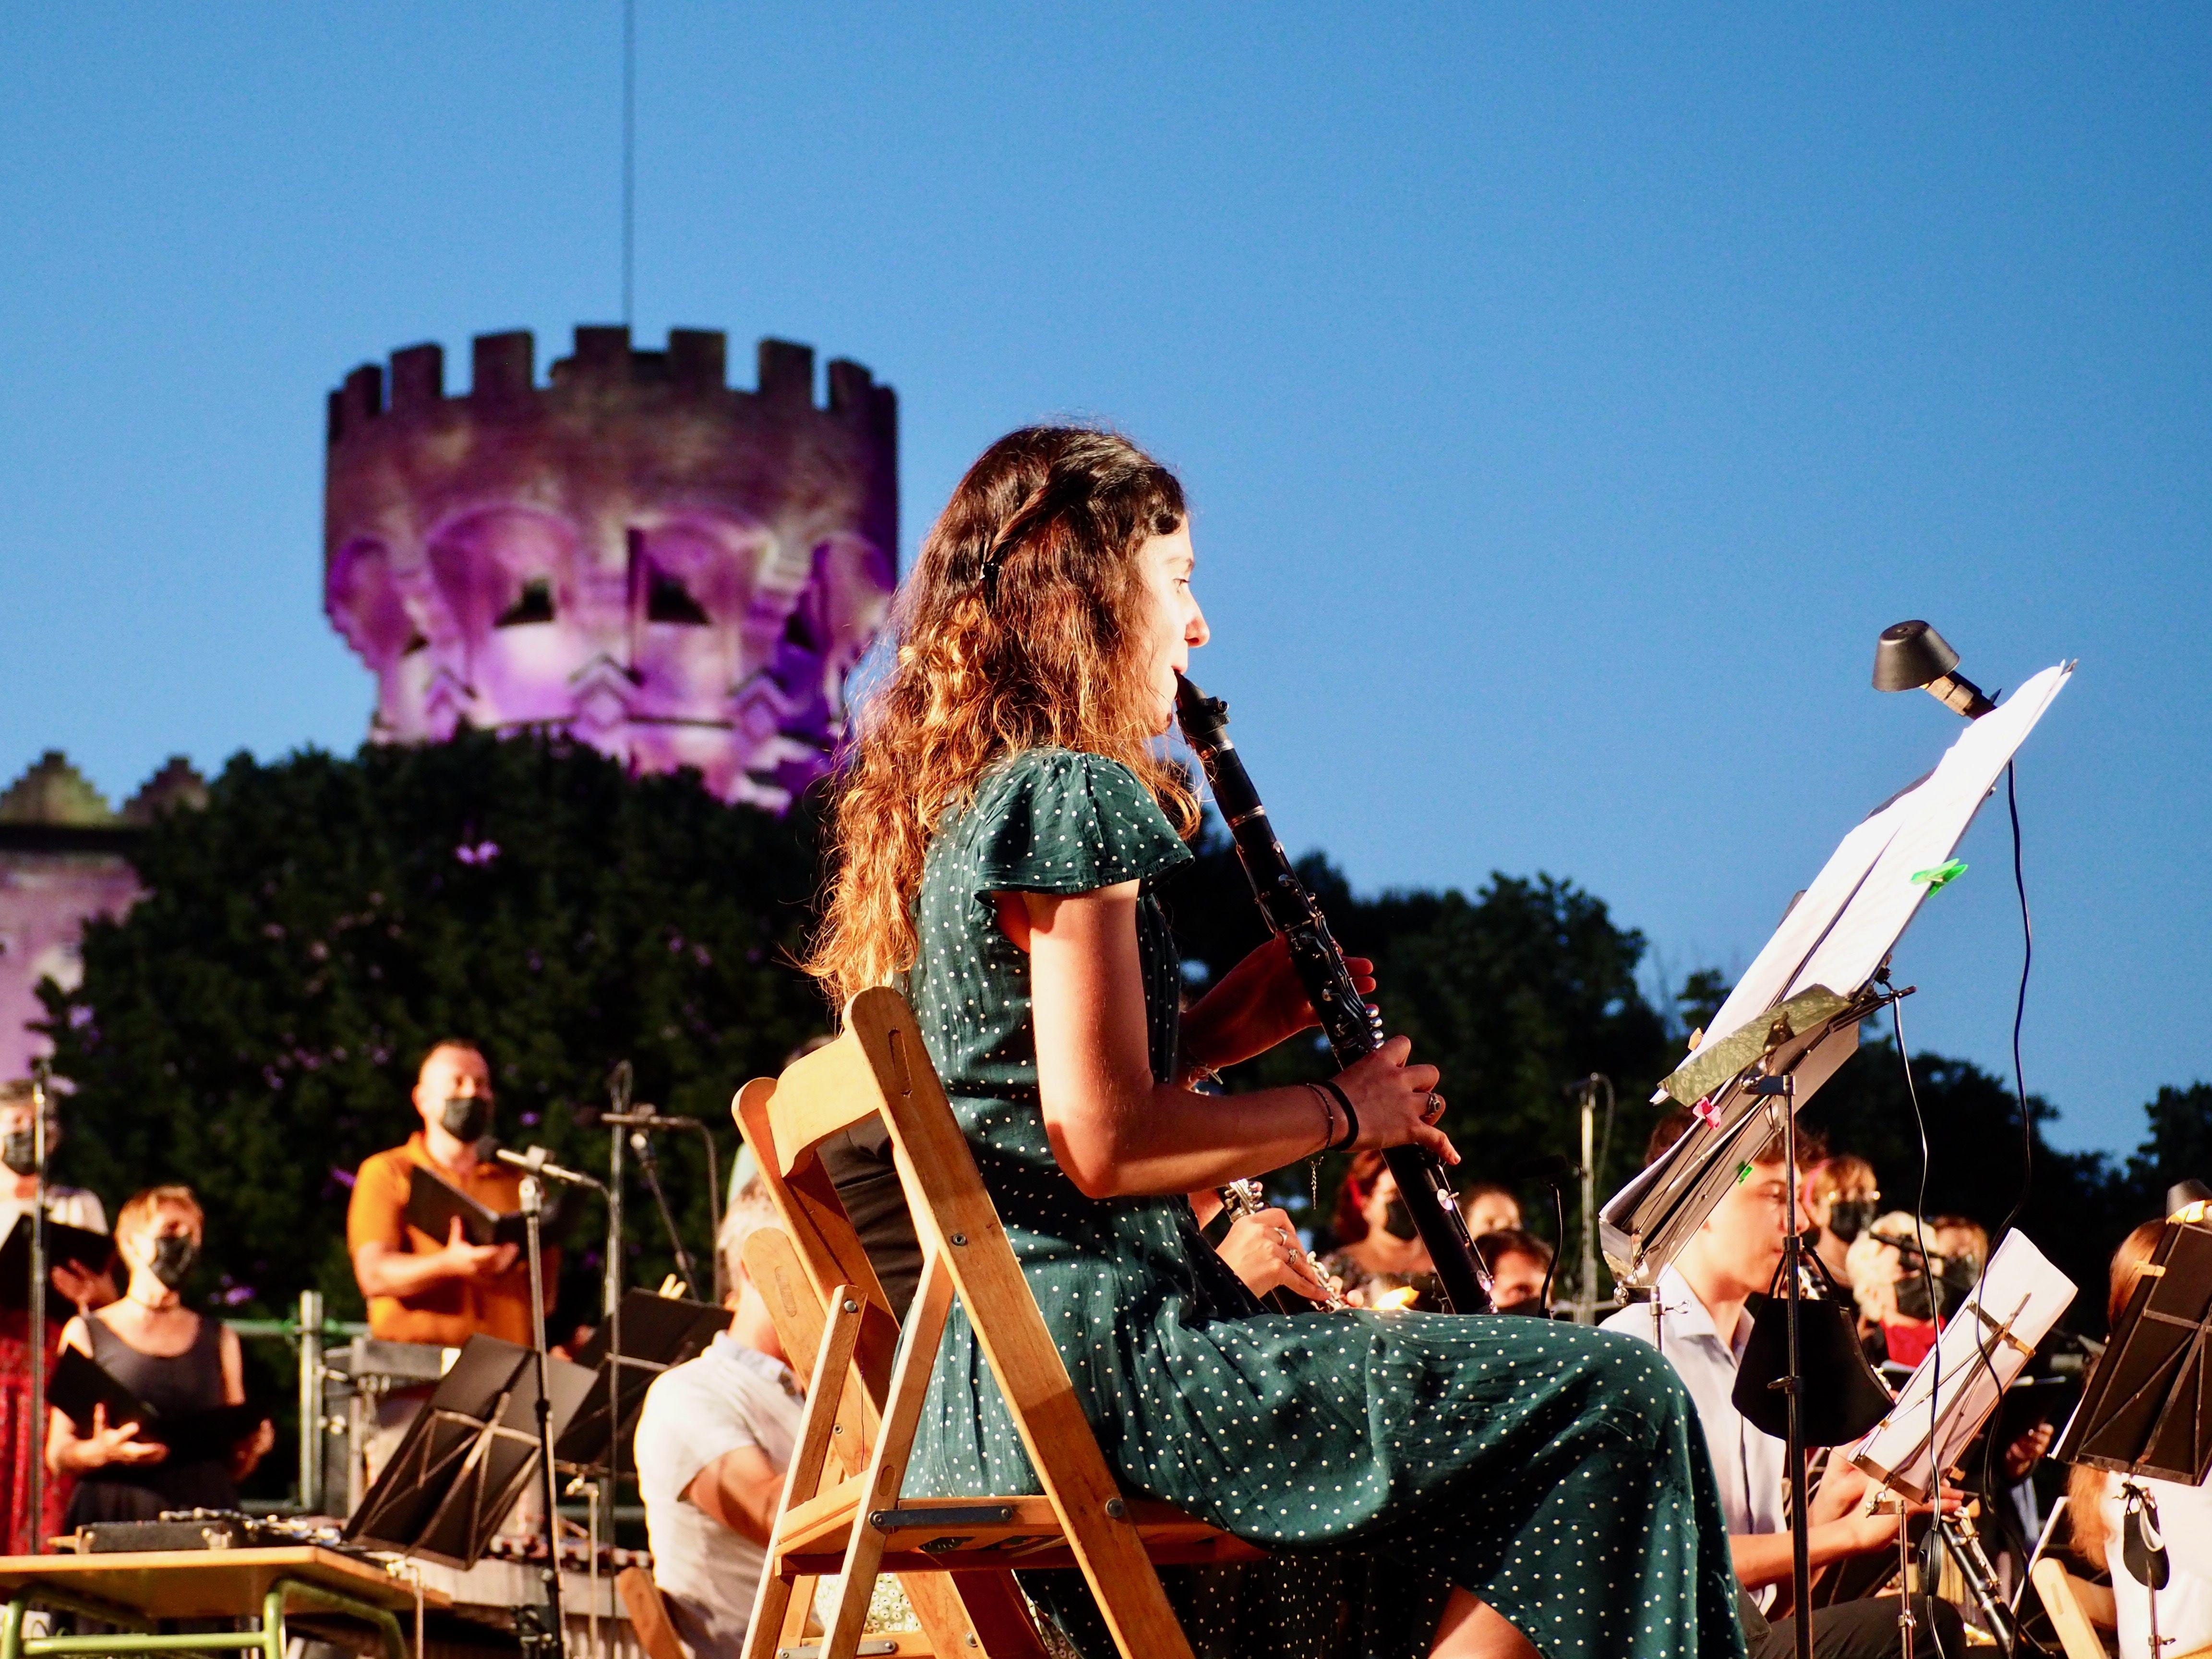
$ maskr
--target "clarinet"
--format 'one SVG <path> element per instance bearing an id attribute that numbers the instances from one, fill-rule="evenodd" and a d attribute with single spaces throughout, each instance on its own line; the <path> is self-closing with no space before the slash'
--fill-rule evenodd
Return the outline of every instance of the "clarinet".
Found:
<path id="1" fill-rule="evenodd" d="M 1291 960 L 1340 1069 L 1379 1049 L 1384 1038 L 1379 1015 L 1363 998 L 1317 903 L 1297 878 L 1227 732 L 1227 704 L 1206 696 L 1187 678 L 1178 675 L 1177 716 L 1185 739 L 1198 756 L 1262 914 L 1272 930 L 1287 940 Z M 1440 1157 L 1425 1148 L 1411 1144 L 1389 1148 L 1382 1153 L 1434 1265 L 1449 1311 L 1491 1312 L 1490 1276 L 1468 1231 Z"/>

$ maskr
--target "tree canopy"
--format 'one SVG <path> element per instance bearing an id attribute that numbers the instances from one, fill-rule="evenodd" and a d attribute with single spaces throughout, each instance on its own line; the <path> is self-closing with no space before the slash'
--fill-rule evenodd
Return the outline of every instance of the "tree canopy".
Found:
<path id="1" fill-rule="evenodd" d="M 817 878 L 814 823 L 804 808 L 783 820 L 714 800 L 690 775 L 634 778 L 594 751 L 552 742 L 465 734 L 447 744 L 231 762 L 201 809 L 164 815 L 134 856 L 149 893 L 123 921 L 88 927 L 77 989 L 46 988 L 58 1071 L 76 1090 L 63 1173 L 115 1200 L 156 1180 L 189 1181 L 210 1208 L 210 1242 L 196 1297 L 246 1312 L 279 1313 L 312 1285 L 341 1314 L 361 1307 L 343 1247 L 347 1181 L 362 1158 L 412 1132 L 408 1089 L 422 1052 L 449 1034 L 479 1041 L 495 1066 L 502 1137 L 599 1168 L 605 1133 L 577 1126 L 576 1107 L 601 1101 L 611 1066 L 631 1060 L 640 1098 L 714 1125 L 727 1158 L 730 1094 L 829 1025 L 828 1011 L 793 962 L 811 921 Z M 1599 1170 L 1601 1197 L 1635 1170 L 1656 1113 L 1647 1099 L 1726 991 L 1719 974 L 1693 974 L 1666 1006 L 1641 987 L 1645 940 L 1571 881 L 1497 873 L 1481 889 L 1358 893 L 1317 854 L 1300 865 L 1348 951 L 1376 959 L 1385 1019 L 1443 1070 L 1449 1127 L 1467 1158 L 1457 1178 L 1507 1180 L 1545 1154 L 1579 1158 L 1577 1114 L 1562 1085 L 1594 1070 L 1611 1078 L 1618 1100 Z M 2212 1088 L 2200 1083 L 2151 1103 L 2149 1138 L 2130 1162 L 2054 1151 L 2041 1140 L 2052 1109 L 2033 1099 L 2035 1180 L 2021 1222 L 2082 1284 L 2100 1279 L 2106 1250 L 2183 1176 L 2212 1173 Z M 1929 1150 L 1926 1208 L 2000 1223 L 2021 1190 L 2019 1111 L 2007 1083 L 1963 1060 L 1920 1054 L 1914 1066 Z M 1888 1206 L 1912 1208 L 1920 1182 L 1919 1135 L 1894 1048 L 1870 1035 L 1866 1047 L 1807 1108 L 1808 1122 L 1875 1164 Z M 1231 848 L 1217 826 L 1163 890 L 1195 991 L 1261 941 L 1264 930 Z M 679 1218 L 695 1247 L 706 1239 L 706 1197 L 696 1152 L 672 1145 L 664 1158 Z M 1294 1042 L 1231 1073 L 1237 1088 L 1323 1074 L 1318 1041 Z M 569 1289 L 578 1317 L 597 1313 L 597 1218 L 586 1212 L 571 1239 Z M 647 1205 L 634 1205 L 629 1283 L 657 1283 L 672 1261 Z M 1300 1203 L 1310 1180 L 1303 1165 L 1273 1178 L 1279 1195 Z M 1551 1231 L 1541 1188 L 1522 1188 L 1538 1231 Z"/>
<path id="2" fill-rule="evenodd" d="M 584 747 L 467 733 L 444 745 L 366 748 L 352 759 L 308 751 L 267 765 L 238 757 L 213 784 L 205 809 L 166 814 L 134 855 L 148 893 L 124 920 L 87 928 L 82 982 L 70 994 L 46 987 L 57 1072 L 75 1086 L 64 1170 L 114 1200 L 154 1181 L 189 1181 L 210 1212 L 204 1291 L 243 1312 L 282 1313 L 302 1288 L 320 1287 L 333 1312 L 357 1317 L 361 1304 L 343 1249 L 350 1173 L 368 1153 L 402 1142 L 419 1124 L 408 1098 L 416 1066 L 434 1042 L 454 1035 L 480 1042 L 495 1070 L 500 1135 L 601 1168 L 605 1134 L 577 1127 L 575 1106 L 600 1101 L 613 1062 L 634 1061 L 638 1099 L 715 1125 L 727 1158 L 731 1091 L 828 1024 L 822 1000 L 793 966 L 816 880 L 808 823 L 720 804 L 690 775 L 638 778 Z M 705 1194 L 696 1153 L 672 1146 L 664 1160 L 694 1248 L 705 1236 Z M 642 1208 L 632 1282 L 656 1282 L 671 1259 Z M 599 1257 L 586 1217 L 568 1254 L 580 1293 Z"/>

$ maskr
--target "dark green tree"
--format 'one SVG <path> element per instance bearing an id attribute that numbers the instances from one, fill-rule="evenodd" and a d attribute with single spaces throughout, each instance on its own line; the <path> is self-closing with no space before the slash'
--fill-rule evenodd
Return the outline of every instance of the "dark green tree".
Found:
<path id="1" fill-rule="evenodd" d="M 2139 1219 L 2161 1212 L 2169 1188 L 2187 1179 L 2212 1182 L 2212 1085 L 2199 1081 L 2186 1088 L 2164 1087 L 2147 1107 L 2148 1138 L 2129 1163 L 2128 1177 L 2129 1192 Z"/>
<path id="2" fill-rule="evenodd" d="M 495 1067 L 501 1137 L 603 1168 L 606 1134 L 578 1128 L 573 1108 L 600 1100 L 614 1061 L 635 1062 L 638 1098 L 715 1125 L 727 1165 L 730 1094 L 826 1024 L 824 1007 L 790 958 L 801 939 L 816 877 L 808 823 L 721 805 L 688 775 L 641 778 L 580 746 L 466 734 L 445 745 L 367 748 L 349 760 L 310 750 L 269 765 L 234 758 L 213 786 L 206 809 L 165 817 L 134 856 L 149 893 L 123 920 L 87 930 L 82 983 L 68 995 L 46 987 L 58 1071 L 73 1085 L 70 1170 L 110 1200 L 158 1180 L 191 1182 L 210 1210 L 209 1253 L 196 1293 L 243 1312 L 281 1313 L 303 1287 L 320 1287 L 334 1312 L 359 1316 L 343 1241 L 349 1177 L 364 1156 L 401 1141 L 417 1125 L 407 1094 L 422 1054 L 448 1034 L 480 1042 Z M 664 1158 L 693 1250 L 708 1243 L 703 1163 L 690 1146 L 670 1146 Z M 596 1317 L 597 1217 L 585 1214 L 572 1237 L 569 1280 L 579 1316 Z M 656 1283 L 671 1260 L 640 1193 L 630 1281 Z"/>
<path id="3" fill-rule="evenodd" d="M 2018 1224 L 2043 1252 L 2081 1286 L 2102 1285 L 2111 1249 L 2136 1220 L 2135 1198 L 2109 1159 L 2100 1153 L 2062 1152 L 2049 1146 L 2042 1130 L 2058 1115 L 2047 1101 L 2031 1093 L 2033 1182 L 2022 1140 L 2019 1102 L 2008 1083 L 1968 1061 L 1927 1053 L 1914 1055 L 1910 1091 L 1893 1041 L 1870 1040 L 1804 1108 L 1802 1121 L 1823 1134 L 1832 1152 L 1856 1153 L 1874 1164 L 1886 1209 L 1966 1215 L 1995 1233 L 2019 1203 Z M 2072 1314 L 2081 1329 L 2101 1320 L 2101 1297 L 2086 1296 Z M 1925 1197 L 1922 1199 L 1922 1124 L 1926 1131 Z"/>

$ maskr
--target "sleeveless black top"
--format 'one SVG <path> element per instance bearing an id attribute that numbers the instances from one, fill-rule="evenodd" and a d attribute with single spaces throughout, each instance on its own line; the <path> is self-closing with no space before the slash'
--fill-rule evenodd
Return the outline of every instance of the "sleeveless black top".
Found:
<path id="1" fill-rule="evenodd" d="M 171 1460 L 152 1464 L 106 1466 L 82 1475 L 71 1502 L 66 1523 L 71 1528 L 91 1522 L 155 1519 L 165 1510 L 198 1508 L 236 1509 L 240 1499 L 224 1462 L 212 1459 Z M 203 1316 L 193 1343 L 179 1355 L 150 1355 L 132 1346 L 95 1314 L 85 1318 L 95 1362 L 166 1419 L 180 1419 L 217 1409 L 225 1403 L 221 1358 L 221 1324 Z"/>

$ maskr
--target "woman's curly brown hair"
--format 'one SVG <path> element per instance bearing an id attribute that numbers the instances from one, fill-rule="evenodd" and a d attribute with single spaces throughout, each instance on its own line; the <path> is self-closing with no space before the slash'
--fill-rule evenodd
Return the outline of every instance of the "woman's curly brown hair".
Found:
<path id="1" fill-rule="evenodd" d="M 1152 537 L 1172 533 L 1186 517 L 1185 498 L 1175 476 L 1119 434 L 1079 428 L 1040 427 L 1017 430 L 993 444 L 967 471 L 933 527 L 892 613 L 895 666 L 855 710 L 854 735 L 834 781 L 830 800 L 832 870 L 823 926 L 806 967 L 840 1007 L 860 989 L 898 982 L 917 957 L 913 911 L 928 842 L 951 811 L 966 805 L 993 764 L 1030 748 L 1058 747 L 1096 753 L 1128 764 L 1186 836 L 1196 831 L 1199 805 L 1185 775 L 1155 752 L 1157 712 L 1141 657 L 1143 582 L 1136 552 Z"/>

